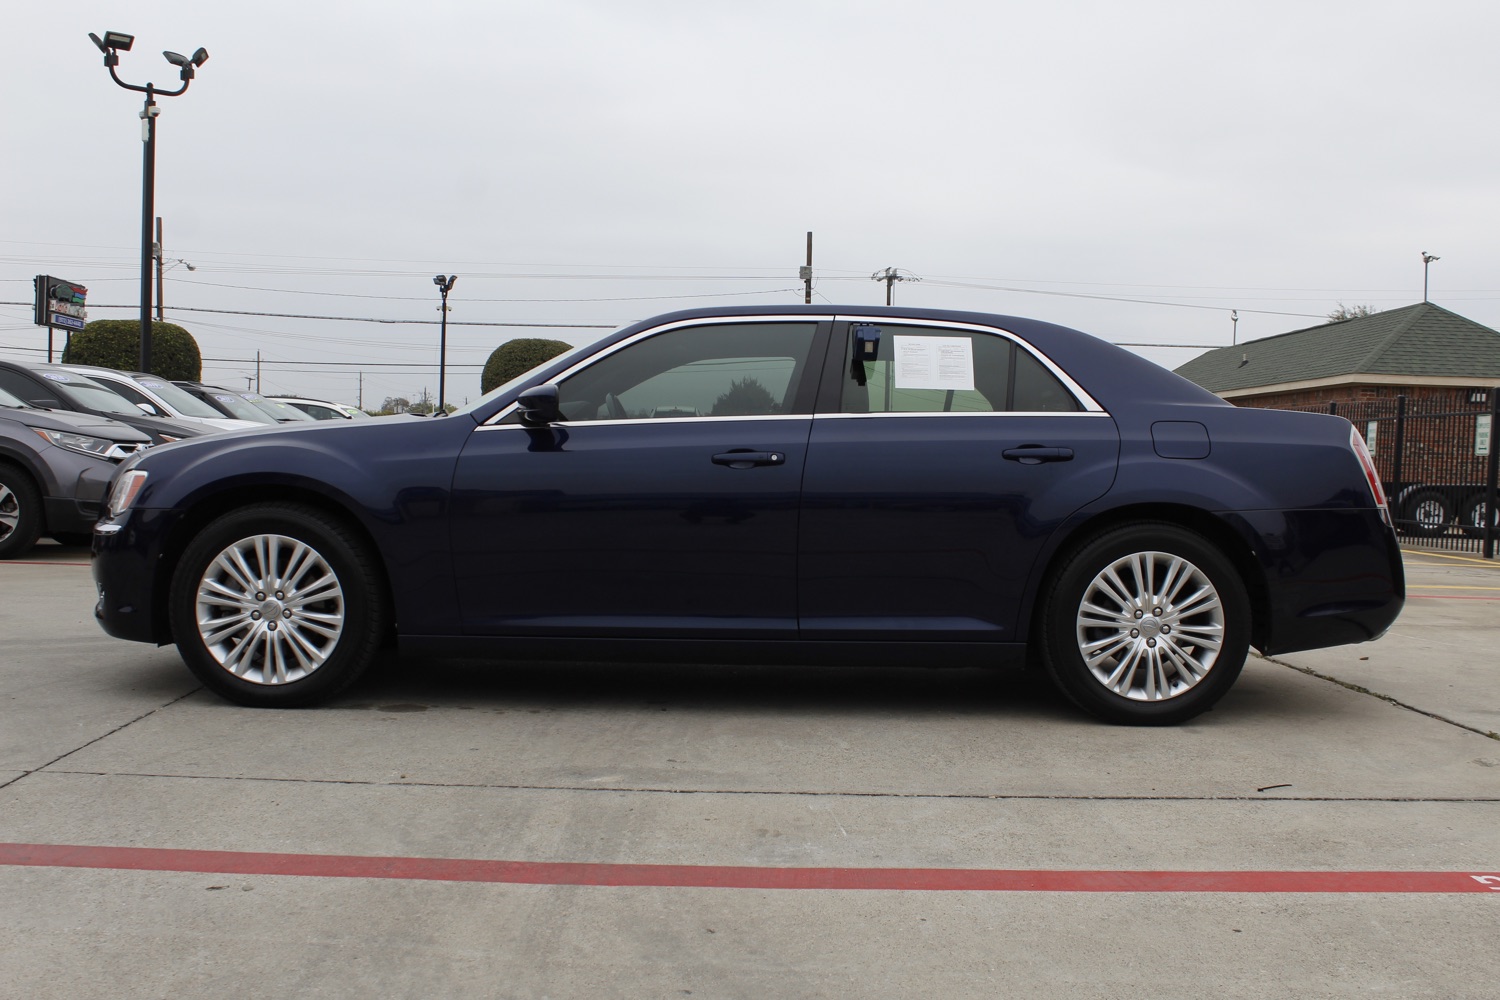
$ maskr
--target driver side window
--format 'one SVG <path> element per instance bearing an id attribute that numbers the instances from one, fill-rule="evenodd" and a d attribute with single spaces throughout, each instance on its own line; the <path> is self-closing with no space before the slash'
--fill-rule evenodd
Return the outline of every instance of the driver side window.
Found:
<path id="1" fill-rule="evenodd" d="M 559 403 L 566 421 L 578 421 L 733 416 L 759 416 L 797 412 L 797 390 L 808 369 L 808 359 L 816 329 L 816 323 L 751 323 L 688 326 L 657 333 L 620 349 L 559 382 Z"/>

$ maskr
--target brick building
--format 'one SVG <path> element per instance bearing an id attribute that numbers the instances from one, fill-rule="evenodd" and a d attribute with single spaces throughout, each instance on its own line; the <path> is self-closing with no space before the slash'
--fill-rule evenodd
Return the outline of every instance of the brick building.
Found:
<path id="1" fill-rule="evenodd" d="M 1213 350 L 1177 368 L 1176 372 L 1238 406 L 1305 409 L 1327 403 L 1404 397 L 1444 405 L 1480 405 L 1487 401 L 1489 391 L 1500 384 L 1500 333 L 1432 303 L 1421 303 L 1359 318 L 1335 322 Z"/>
<path id="2" fill-rule="evenodd" d="M 1461 534 L 1475 540 L 1483 533 L 1495 465 L 1489 456 L 1495 394 L 1500 384 L 1500 333 L 1429 302 L 1317 326 L 1210 351 L 1177 368 L 1176 372 L 1236 405 L 1332 412 L 1348 418 L 1366 439 L 1403 532 L 1437 539 Z"/>

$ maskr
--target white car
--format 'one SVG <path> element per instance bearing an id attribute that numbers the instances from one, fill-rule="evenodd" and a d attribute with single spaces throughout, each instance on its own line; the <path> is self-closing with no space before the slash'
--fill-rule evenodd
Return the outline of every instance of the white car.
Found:
<path id="1" fill-rule="evenodd" d="M 146 415 L 166 418 L 203 426 L 207 430 L 238 430 L 264 427 L 257 422 L 228 417 L 207 403 L 193 396 L 163 377 L 139 373 L 133 373 L 86 365 L 67 365 L 66 367 L 99 382 L 134 404 Z"/>
<path id="2" fill-rule="evenodd" d="M 291 396 L 272 396 L 267 398 L 275 402 L 288 404 L 318 420 L 341 419 L 355 419 L 368 418 L 369 414 L 354 406 L 323 400 Z"/>

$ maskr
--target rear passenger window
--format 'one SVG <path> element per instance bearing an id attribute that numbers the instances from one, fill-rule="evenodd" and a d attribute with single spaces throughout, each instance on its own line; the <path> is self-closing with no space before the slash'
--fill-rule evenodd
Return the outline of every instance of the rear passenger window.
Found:
<path id="1" fill-rule="evenodd" d="M 841 411 L 851 413 L 901 413 L 1067 412 L 1081 409 L 1076 399 L 1046 367 L 1013 341 L 995 334 L 936 327 L 854 325 L 850 329 L 846 346 Z M 861 333 L 868 339 L 870 330 L 878 330 L 878 347 L 874 359 L 858 358 Z"/>

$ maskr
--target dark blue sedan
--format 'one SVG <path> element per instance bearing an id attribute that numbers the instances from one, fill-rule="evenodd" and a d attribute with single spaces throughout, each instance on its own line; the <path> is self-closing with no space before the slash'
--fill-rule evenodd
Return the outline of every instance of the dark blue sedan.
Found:
<path id="1" fill-rule="evenodd" d="M 1170 725 L 1209 709 L 1233 684 L 1252 645 L 1268 654 L 1370 640 L 1386 631 L 1405 600 L 1401 560 L 1379 483 L 1359 435 L 1338 416 L 1233 407 L 1164 369 L 1089 335 L 1028 319 L 932 310 L 793 307 L 686 311 L 637 323 L 543 365 L 445 419 L 324 422 L 207 437 L 153 449 L 123 465 L 95 534 L 96 616 L 111 636 L 176 646 L 189 667 L 209 689 L 243 705 L 296 707 L 325 701 L 355 680 L 384 645 L 417 655 L 990 666 L 1031 660 L 1081 707 L 1111 722 Z"/>

